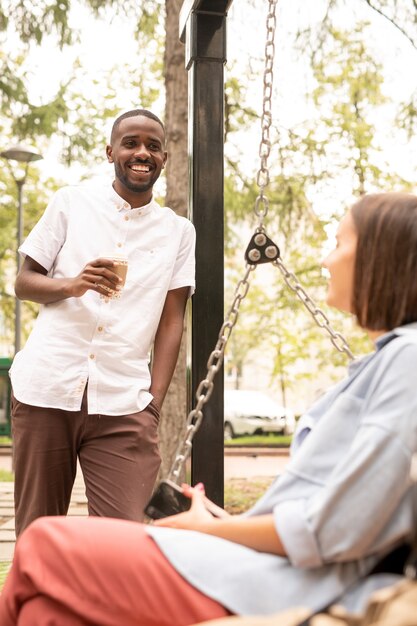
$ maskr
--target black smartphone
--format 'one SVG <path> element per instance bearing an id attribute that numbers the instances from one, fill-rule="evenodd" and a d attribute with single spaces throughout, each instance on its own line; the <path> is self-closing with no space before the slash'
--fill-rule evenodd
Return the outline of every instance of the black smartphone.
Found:
<path id="1" fill-rule="evenodd" d="M 186 511 L 191 507 L 191 499 L 184 495 L 180 487 L 172 481 L 166 480 L 162 480 L 157 487 L 152 496 L 145 509 L 145 514 L 150 518 L 155 520 Z"/>
<path id="2" fill-rule="evenodd" d="M 191 498 L 184 495 L 180 486 L 169 480 L 162 480 L 154 492 L 150 500 L 145 508 L 145 513 L 149 518 L 154 520 L 177 514 L 189 510 L 191 506 Z M 227 517 L 229 515 L 223 509 L 212 502 L 207 498 L 205 498 L 205 505 L 208 511 L 217 518 Z"/>

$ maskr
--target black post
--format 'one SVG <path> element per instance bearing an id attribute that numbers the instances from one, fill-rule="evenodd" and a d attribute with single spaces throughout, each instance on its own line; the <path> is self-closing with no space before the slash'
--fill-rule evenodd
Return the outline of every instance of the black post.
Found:
<path id="1" fill-rule="evenodd" d="M 196 405 L 195 393 L 201 380 L 206 379 L 208 359 L 216 344 L 224 318 L 224 206 L 223 202 L 224 164 L 224 74 L 223 67 L 226 60 L 226 14 L 233 0 L 186 0 L 183 4 L 180 15 L 180 39 L 186 42 L 186 67 L 189 73 L 189 197 L 190 215 L 197 231 L 196 264 L 196 292 L 193 298 L 191 330 L 191 374 L 189 400 L 189 410 Z M 204 417 L 200 428 L 194 439 L 191 460 L 191 483 L 203 482 L 209 499 L 223 506 L 224 489 L 223 372 L 221 368 L 214 380 L 214 389 L 210 398 L 203 408 Z"/>
<path id="2" fill-rule="evenodd" d="M 19 251 L 20 246 L 22 242 L 23 228 L 23 208 L 22 203 L 23 187 L 26 178 L 26 174 L 24 179 L 16 180 L 18 195 L 17 231 L 16 240 L 16 277 L 19 272 L 21 265 L 21 257 Z M 21 302 L 19 298 L 15 296 L 15 327 L 14 350 L 15 355 L 20 351 L 21 345 Z"/>

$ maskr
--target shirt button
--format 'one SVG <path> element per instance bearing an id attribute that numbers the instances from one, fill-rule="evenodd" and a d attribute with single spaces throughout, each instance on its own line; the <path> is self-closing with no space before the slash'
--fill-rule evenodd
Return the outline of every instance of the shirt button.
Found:
<path id="1" fill-rule="evenodd" d="M 119 242 L 117 243 L 117 247 L 120 247 L 118 248 L 122 247 L 123 244 Z"/>
<path id="2" fill-rule="evenodd" d="M 126 201 L 123 205 L 123 208 L 128 209 L 130 206 Z"/>
<path id="3" fill-rule="evenodd" d="M 102 332 L 103 331 L 103 327 L 102 326 L 98 326 L 97 330 L 99 331 L 97 332 Z"/>
<path id="4" fill-rule="evenodd" d="M 95 360 L 95 355 L 94 354 L 90 354 L 89 357 L 89 358 L 93 360 L 94 358 Z"/>
<path id="5" fill-rule="evenodd" d="M 125 221 L 128 221 L 129 220 L 129 216 L 127 215 L 125 215 L 124 218 Z"/>

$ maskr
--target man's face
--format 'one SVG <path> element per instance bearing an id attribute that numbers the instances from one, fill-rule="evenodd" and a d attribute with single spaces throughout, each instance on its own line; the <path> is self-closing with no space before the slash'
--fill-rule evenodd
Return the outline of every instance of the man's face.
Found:
<path id="1" fill-rule="evenodd" d="M 153 186 L 159 177 L 166 161 L 165 140 L 164 131 L 159 123 L 147 117 L 139 115 L 123 119 L 113 134 L 112 145 L 108 145 L 106 149 L 108 161 L 114 165 L 116 179 L 114 188 L 122 196 L 123 188 L 131 192 L 140 194 L 152 190 Z"/>

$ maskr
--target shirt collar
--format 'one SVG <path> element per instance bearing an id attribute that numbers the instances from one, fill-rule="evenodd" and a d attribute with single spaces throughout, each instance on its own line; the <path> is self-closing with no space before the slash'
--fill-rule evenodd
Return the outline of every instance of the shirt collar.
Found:
<path id="1" fill-rule="evenodd" d="M 417 322 L 413 322 L 408 324 L 395 328 L 387 333 L 379 337 L 375 340 L 376 350 L 379 350 L 387 344 L 394 336 L 408 335 L 417 333 Z"/>
<path id="2" fill-rule="evenodd" d="M 113 187 L 113 181 L 111 181 L 109 185 L 109 197 L 111 201 L 114 205 L 117 211 L 125 210 L 129 210 L 131 212 L 143 214 L 150 212 L 155 202 L 152 196 L 149 203 L 140 207 L 136 208 L 131 208 L 131 205 L 126 201 L 117 193 Z"/>
<path id="3" fill-rule="evenodd" d="M 355 374 L 359 367 L 363 366 L 380 350 L 396 336 L 405 335 L 413 333 L 417 333 L 417 321 L 409 324 L 398 327 L 378 337 L 375 341 L 375 351 L 360 357 L 353 359 L 348 365 L 349 376 Z"/>

